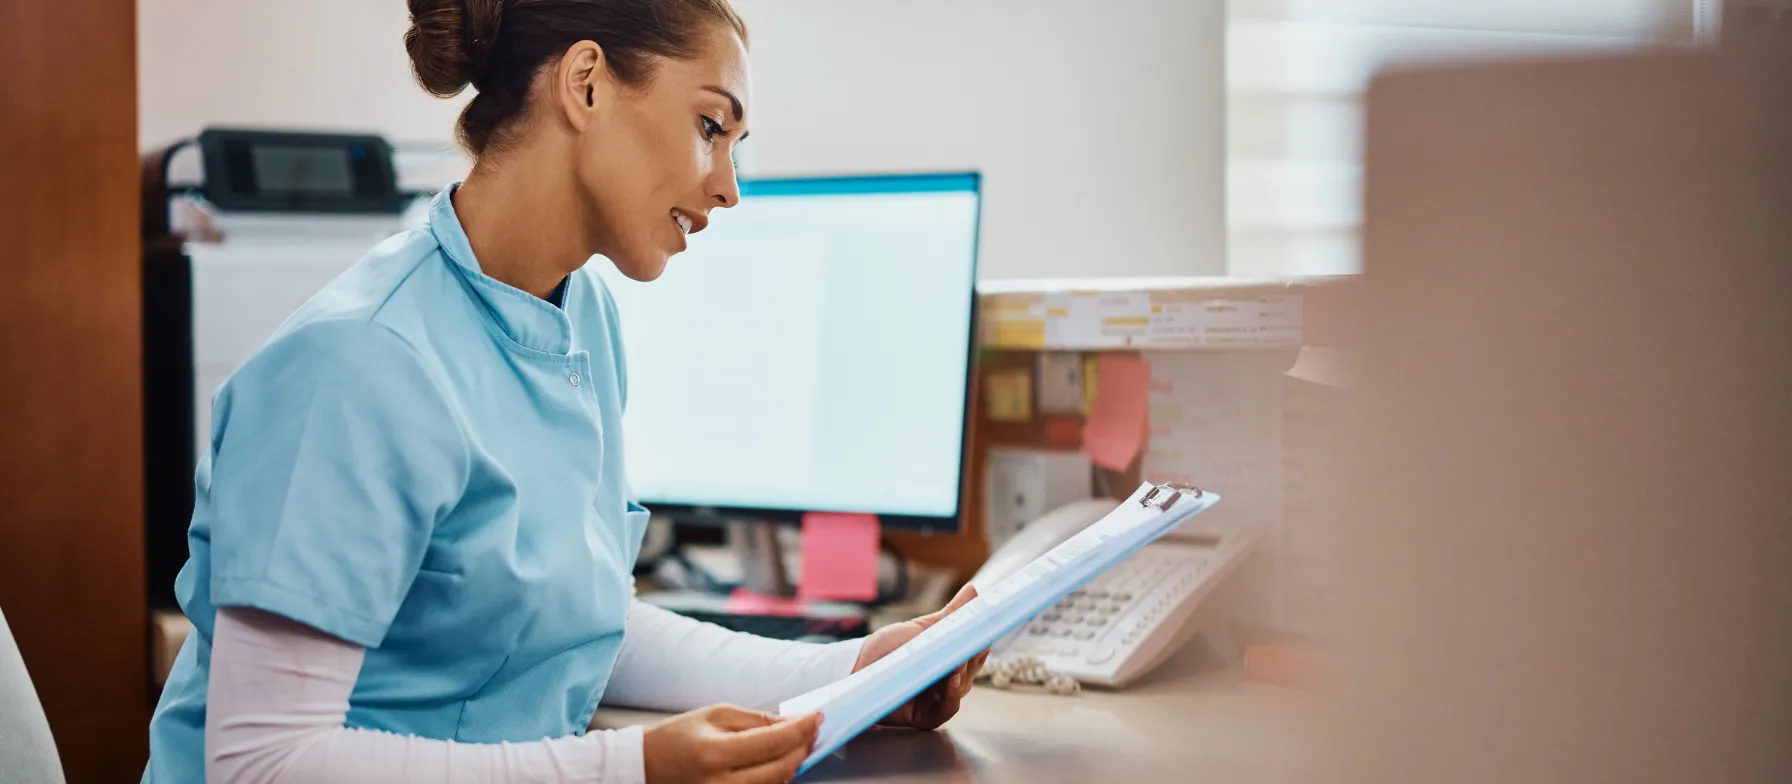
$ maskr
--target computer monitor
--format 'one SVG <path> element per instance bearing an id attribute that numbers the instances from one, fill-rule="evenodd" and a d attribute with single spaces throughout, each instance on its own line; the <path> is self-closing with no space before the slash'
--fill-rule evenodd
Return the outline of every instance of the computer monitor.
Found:
<path id="1" fill-rule="evenodd" d="M 756 180 L 741 182 L 741 204 L 711 213 L 711 223 L 654 283 L 628 280 L 607 263 L 594 265 L 617 300 L 627 358 L 626 460 L 633 491 L 648 507 L 684 522 L 794 522 L 813 511 L 876 513 L 886 527 L 956 531 L 961 515 L 974 317 L 980 179 L 974 174 Z"/>

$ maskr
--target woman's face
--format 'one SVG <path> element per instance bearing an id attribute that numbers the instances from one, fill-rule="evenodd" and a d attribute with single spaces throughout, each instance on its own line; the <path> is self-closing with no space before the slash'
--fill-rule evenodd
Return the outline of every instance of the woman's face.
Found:
<path id="1" fill-rule="evenodd" d="M 659 278 L 671 256 L 685 249 L 688 235 L 704 229 L 711 209 L 734 206 L 739 198 L 732 152 L 747 134 L 747 110 L 750 98 L 747 52 L 738 37 L 724 25 L 713 25 L 707 30 L 702 54 L 691 60 L 661 59 L 651 80 L 643 87 L 622 86 L 605 77 L 593 91 L 589 117 L 577 141 L 577 181 L 589 217 L 592 246 L 632 279 L 645 282 Z"/>

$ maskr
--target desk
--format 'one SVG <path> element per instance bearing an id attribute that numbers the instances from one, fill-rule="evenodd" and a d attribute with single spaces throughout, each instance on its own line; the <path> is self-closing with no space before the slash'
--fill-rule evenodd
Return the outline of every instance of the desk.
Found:
<path id="1" fill-rule="evenodd" d="M 802 783 L 835 781 L 948 782 L 1217 782 L 1244 783 L 1312 781 L 1313 754 L 1308 743 L 1316 721 L 1315 697 L 1278 687 L 1244 683 L 1236 672 L 1214 671 L 1204 663 L 1197 645 L 1188 647 L 1131 688 L 1121 691 L 1086 691 L 1071 698 L 1021 690 L 1005 691 L 979 686 L 967 698 L 959 714 L 938 733 L 875 729 L 850 742 L 841 755 L 823 762 L 798 781 Z M 603 708 L 593 725 L 611 729 L 656 721 L 663 714 Z"/>
<path id="2" fill-rule="evenodd" d="M 1087 690 L 1072 697 L 980 686 L 967 697 L 958 716 L 937 733 L 873 729 L 848 744 L 843 755 L 821 763 L 800 782 L 865 781 L 896 782 L 1103 782 L 1107 784 L 1202 781 L 1249 784 L 1314 780 L 1311 740 L 1317 720 L 1317 697 L 1274 686 L 1244 683 L 1239 672 L 1217 670 L 1203 659 L 1201 646 L 1191 644 L 1130 688 L 1120 691 Z M 607 708 L 600 709 L 592 725 L 611 729 L 654 722 L 666 714 Z M 158 631 L 185 633 L 184 616 L 161 617 Z"/>

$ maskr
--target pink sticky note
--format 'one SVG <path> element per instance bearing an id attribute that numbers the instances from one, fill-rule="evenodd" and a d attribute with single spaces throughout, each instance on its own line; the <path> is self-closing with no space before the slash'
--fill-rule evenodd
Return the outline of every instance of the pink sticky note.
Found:
<path id="1" fill-rule="evenodd" d="M 880 524 L 876 514 L 810 513 L 804 516 L 802 526 L 801 571 L 797 595 L 804 599 L 857 601 L 871 601 L 877 598 L 877 567 L 880 533 Z"/>
<path id="2" fill-rule="evenodd" d="M 1127 356 L 1104 355 L 1099 358 L 1099 380 L 1095 401 L 1083 429 L 1083 449 L 1096 465 L 1116 471 L 1125 471 L 1144 446 L 1148 429 L 1150 378 L 1149 366 L 1142 360 Z"/>
<path id="3" fill-rule="evenodd" d="M 753 592 L 743 588 L 736 588 L 729 597 L 726 607 L 728 613 L 748 615 L 800 616 L 804 614 L 804 603 L 798 599 L 787 597 L 770 596 Z"/>

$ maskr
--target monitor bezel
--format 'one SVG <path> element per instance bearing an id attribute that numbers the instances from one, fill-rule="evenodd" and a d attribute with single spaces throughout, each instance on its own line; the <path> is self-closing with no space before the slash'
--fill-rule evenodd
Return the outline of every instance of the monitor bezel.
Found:
<path id="1" fill-rule="evenodd" d="M 866 509 L 806 509 L 688 504 L 643 497 L 637 501 L 657 515 L 663 515 L 680 524 L 717 525 L 746 522 L 753 523 L 800 524 L 805 514 L 839 512 L 876 514 L 883 528 L 935 533 L 960 533 L 971 496 L 966 478 L 970 468 L 971 433 L 975 423 L 974 398 L 979 315 L 977 285 L 981 251 L 983 199 L 981 172 L 957 172 L 785 177 L 743 179 L 739 183 L 741 197 L 828 195 L 857 193 L 882 194 L 970 191 L 976 200 L 969 292 L 969 314 L 965 344 L 964 400 L 957 474 L 958 490 L 954 513 L 946 515 L 889 514 Z"/>

